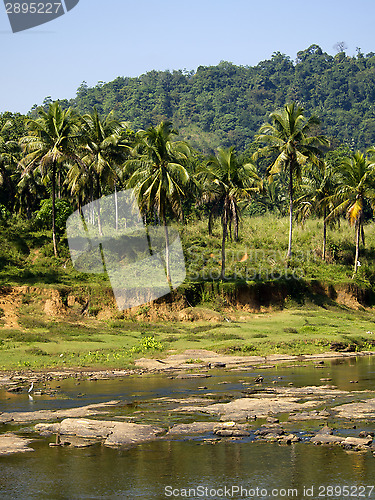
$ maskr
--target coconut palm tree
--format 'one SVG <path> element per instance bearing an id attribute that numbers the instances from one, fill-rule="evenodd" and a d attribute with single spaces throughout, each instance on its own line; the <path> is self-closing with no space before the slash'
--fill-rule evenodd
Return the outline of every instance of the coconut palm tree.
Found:
<path id="1" fill-rule="evenodd" d="M 296 201 L 297 213 L 297 218 L 303 223 L 306 219 L 312 215 L 316 215 L 323 218 L 323 233 L 322 256 L 322 260 L 326 260 L 327 225 L 334 224 L 334 218 L 327 220 L 327 215 L 332 212 L 335 207 L 334 202 L 334 195 L 338 185 L 337 176 L 332 167 L 323 161 L 322 168 L 311 164 L 302 180 L 301 189 L 301 193 L 299 197 Z"/>
<path id="2" fill-rule="evenodd" d="M 73 165 L 69 173 L 70 188 L 77 194 L 80 199 L 83 197 L 85 188 L 88 190 L 91 201 L 96 197 L 97 201 L 98 231 L 101 236 L 102 234 L 99 199 L 102 195 L 102 190 L 103 186 L 110 187 L 114 186 L 118 177 L 118 171 L 119 165 L 123 163 L 126 158 L 126 153 L 130 148 L 121 141 L 123 129 L 126 125 L 113 118 L 113 112 L 110 113 L 105 117 L 101 119 L 95 107 L 92 112 L 82 117 L 82 133 L 84 141 L 84 152 L 82 158 L 82 162 L 83 166 Z"/>
<path id="3" fill-rule="evenodd" d="M 337 201 L 337 206 L 328 216 L 329 219 L 345 211 L 350 225 L 355 227 L 355 243 L 356 247 L 354 265 L 354 277 L 358 269 L 360 244 L 360 236 L 363 231 L 364 215 L 364 208 L 367 201 L 374 209 L 375 205 L 375 162 L 366 157 L 362 152 L 358 151 L 343 160 L 339 166 L 337 174 L 338 180 L 338 187 L 336 191 L 335 198 Z"/>
<path id="4" fill-rule="evenodd" d="M 14 175 L 11 174 L 12 170 L 14 172 L 16 166 L 20 158 L 20 147 L 16 141 L 9 139 L 8 132 L 13 128 L 13 122 L 9 119 L 1 126 L 0 131 L 0 186 L 4 187 L 8 198 L 11 202 L 14 198 L 15 190 L 14 179 Z"/>
<path id="5" fill-rule="evenodd" d="M 166 266 L 167 281 L 171 284 L 169 253 L 169 236 L 167 224 L 167 214 L 175 215 L 182 219 L 182 200 L 185 196 L 190 177 L 187 168 L 190 154 L 190 150 L 185 142 L 171 140 L 178 133 L 173 127 L 171 122 L 165 121 L 155 127 L 151 127 L 146 130 L 140 130 L 136 135 L 137 144 L 133 151 L 134 157 L 125 162 L 124 175 L 128 177 L 127 187 L 133 188 L 139 205 L 145 216 L 156 213 L 158 218 L 164 224 L 165 238 Z"/>
<path id="6" fill-rule="evenodd" d="M 24 169 L 23 175 L 27 175 L 30 169 L 40 168 L 43 177 L 48 180 L 51 186 L 52 206 L 52 228 L 53 244 L 55 256 L 58 255 L 57 247 L 56 226 L 56 182 L 59 171 L 64 162 L 71 161 L 80 161 L 77 151 L 80 135 L 80 122 L 78 116 L 74 114 L 71 108 L 63 110 L 58 102 L 50 103 L 47 111 L 41 110 L 38 111 L 39 117 L 35 119 L 29 119 L 27 123 L 30 134 L 20 139 L 20 143 L 27 155 L 22 159 L 21 164 Z"/>
<path id="7" fill-rule="evenodd" d="M 286 258 L 289 260 L 292 254 L 293 207 L 294 185 L 294 179 L 300 179 L 302 169 L 308 161 L 317 165 L 320 163 L 319 158 L 321 152 L 318 146 L 328 145 L 328 141 L 325 137 L 312 135 L 315 129 L 319 124 L 318 117 L 312 116 L 307 119 L 304 114 L 304 109 L 293 103 L 285 105 L 283 109 L 272 113 L 269 116 L 270 123 L 262 125 L 257 136 L 258 141 L 266 144 L 266 146 L 260 150 L 258 154 L 267 153 L 275 154 L 276 158 L 270 168 L 270 175 L 279 173 L 284 170 L 288 175 L 289 179 L 288 183 L 289 191 L 289 238 L 288 249 Z"/>
<path id="8" fill-rule="evenodd" d="M 221 279 L 225 279 L 225 245 L 228 235 L 228 225 L 231 233 L 232 223 L 234 230 L 234 239 L 238 241 L 239 221 L 239 201 L 250 198 L 250 193 L 257 190 L 261 180 L 257 172 L 254 164 L 250 163 L 243 164 L 239 162 L 233 147 L 227 149 L 219 148 L 215 157 L 210 157 L 204 166 L 198 171 L 197 176 L 201 183 L 202 189 L 202 203 L 211 203 L 213 211 L 221 212 L 222 234 L 222 240 Z"/>

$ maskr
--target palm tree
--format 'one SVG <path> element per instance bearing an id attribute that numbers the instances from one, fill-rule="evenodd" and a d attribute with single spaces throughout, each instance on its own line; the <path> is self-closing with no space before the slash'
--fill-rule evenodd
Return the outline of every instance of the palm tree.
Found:
<path id="1" fill-rule="evenodd" d="M 365 202 L 369 202 L 373 209 L 375 206 L 375 162 L 368 159 L 362 152 L 358 151 L 351 156 L 344 159 L 338 167 L 338 186 L 335 197 L 338 202 L 338 206 L 327 216 L 330 218 L 345 211 L 350 225 L 355 227 L 355 236 L 356 246 L 353 278 L 358 268 L 359 257 L 360 237 L 363 233 L 364 213 Z"/>
<path id="2" fill-rule="evenodd" d="M 221 279 L 225 279 L 225 245 L 228 234 L 228 224 L 230 228 L 230 233 L 232 222 L 234 227 L 234 237 L 236 241 L 238 240 L 239 220 L 239 201 L 250 197 L 250 192 L 257 189 L 256 185 L 262 182 L 257 173 L 255 165 L 251 163 L 241 164 L 238 160 L 233 147 L 227 149 L 219 148 L 215 157 L 211 157 L 196 175 L 201 182 L 203 193 L 202 202 L 212 204 L 215 211 L 221 211 L 222 235 L 222 240 Z"/>
<path id="3" fill-rule="evenodd" d="M 72 166 L 68 174 L 71 191 L 78 195 L 80 205 L 85 195 L 85 191 L 89 191 L 89 196 L 92 202 L 95 194 L 97 201 L 98 231 L 101 236 L 102 234 L 99 199 L 102 195 L 102 186 L 114 187 L 118 174 L 118 167 L 125 159 L 125 151 L 129 149 L 125 144 L 121 142 L 122 132 L 125 124 L 114 119 L 112 113 L 108 114 L 105 118 L 101 119 L 95 107 L 93 112 L 82 117 L 82 121 L 83 129 L 82 133 L 85 143 L 83 156 L 81 165 L 76 164 Z"/>
<path id="4" fill-rule="evenodd" d="M 7 192 L 8 198 L 10 201 L 14 199 L 14 180 L 11 171 L 14 171 L 19 159 L 20 147 L 16 141 L 9 139 L 8 132 L 13 128 L 13 122 L 9 119 L 1 126 L 0 131 L 0 186 L 5 186 Z"/>
<path id="5" fill-rule="evenodd" d="M 20 163 L 25 169 L 23 175 L 28 175 L 28 170 L 36 168 L 40 168 L 43 177 L 50 182 L 52 194 L 52 226 L 53 244 L 55 256 L 58 255 L 57 247 L 56 226 L 56 179 L 60 169 L 64 162 L 69 161 L 80 161 L 77 152 L 77 147 L 79 143 L 80 132 L 78 116 L 73 113 L 71 108 L 63 110 L 58 102 L 49 104 L 48 111 L 39 110 L 39 118 L 28 120 L 29 135 L 21 138 L 20 143 L 27 154 Z"/>
<path id="6" fill-rule="evenodd" d="M 322 256 L 322 260 L 326 260 L 327 225 L 334 223 L 334 219 L 327 220 L 328 213 L 332 212 L 335 207 L 334 202 L 334 197 L 337 187 L 337 176 L 332 167 L 323 161 L 322 168 L 313 165 L 307 170 L 307 175 L 303 177 L 301 188 L 302 193 L 296 201 L 297 209 L 297 218 L 303 222 L 312 215 L 322 216 L 323 220 L 323 233 Z"/>
<path id="7" fill-rule="evenodd" d="M 138 142 L 133 152 L 134 158 L 125 162 L 125 173 L 129 178 L 126 186 L 134 189 L 137 200 L 141 209 L 145 215 L 156 213 L 159 220 L 163 222 L 165 234 L 166 270 L 168 282 L 171 286 L 171 278 L 169 256 L 169 236 L 167 224 L 167 217 L 168 213 L 175 215 L 182 219 L 182 202 L 190 177 L 186 167 L 190 156 L 190 150 L 186 143 L 179 141 L 173 141 L 172 136 L 179 134 L 173 127 L 171 122 L 161 122 L 158 126 L 139 131 L 136 136 Z"/>
<path id="8" fill-rule="evenodd" d="M 284 106 L 283 110 L 275 111 L 269 115 L 270 123 L 263 124 L 257 136 L 257 140 L 268 144 L 258 153 L 273 153 L 277 155 L 270 168 L 270 175 L 279 173 L 283 170 L 288 174 L 289 180 L 289 239 L 287 255 L 287 260 L 291 259 L 292 249 L 293 209 L 294 183 L 294 178 L 300 179 L 302 167 L 309 161 L 318 165 L 319 163 L 320 150 L 318 146 L 324 145 L 328 145 L 327 139 L 322 136 L 312 136 L 315 127 L 320 124 L 317 117 L 313 116 L 307 119 L 304 115 L 304 108 L 297 106 L 294 102 Z"/>

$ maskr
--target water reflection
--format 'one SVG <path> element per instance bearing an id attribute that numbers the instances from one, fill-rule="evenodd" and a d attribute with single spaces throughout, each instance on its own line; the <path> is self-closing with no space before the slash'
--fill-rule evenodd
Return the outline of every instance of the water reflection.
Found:
<path id="1" fill-rule="evenodd" d="M 105 499 L 158 499 L 167 498 L 165 488 L 169 486 L 176 489 L 204 487 L 213 489 L 236 486 L 264 489 L 294 488 L 301 492 L 297 498 L 304 498 L 303 493 L 304 488 L 326 487 L 330 485 L 370 485 L 373 480 L 375 469 L 375 459 L 369 454 L 347 454 L 342 449 L 299 444 L 288 446 L 254 443 L 250 444 L 231 442 L 215 444 L 199 444 L 192 442 L 157 442 L 126 450 L 113 450 L 98 446 L 84 450 L 51 449 L 39 443 L 35 454 L 1 459 L 0 480 L 0 494 L 2 499 Z"/>

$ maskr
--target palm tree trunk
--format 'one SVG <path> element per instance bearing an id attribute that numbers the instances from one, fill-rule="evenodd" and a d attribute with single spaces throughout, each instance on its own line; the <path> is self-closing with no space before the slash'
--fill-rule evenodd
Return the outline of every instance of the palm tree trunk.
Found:
<path id="1" fill-rule="evenodd" d="M 118 230 L 118 200 L 117 191 L 116 182 L 114 186 L 115 192 L 115 197 L 114 195 L 115 201 L 115 225 L 116 233 Z"/>
<path id="2" fill-rule="evenodd" d="M 323 218 L 323 243 L 322 256 L 322 260 L 325 261 L 326 257 L 326 237 L 327 233 L 326 214 L 326 207 L 324 207 Z"/>
<path id="3" fill-rule="evenodd" d="M 288 249 L 286 257 L 288 261 L 291 258 L 292 254 L 292 240 L 293 218 L 293 171 L 292 164 L 290 164 L 289 169 L 289 198 L 290 196 L 289 205 L 289 238 Z"/>
<path id="4" fill-rule="evenodd" d="M 101 175 L 97 174 L 97 197 L 96 204 L 97 208 L 98 226 L 99 236 L 103 236 L 101 220 L 100 209 L 100 176 Z"/>
<path id="5" fill-rule="evenodd" d="M 56 225 L 56 161 L 53 161 L 52 168 L 52 234 L 53 240 L 54 254 L 57 258 L 58 255 L 57 248 Z"/>
<path id="6" fill-rule="evenodd" d="M 359 250 L 360 240 L 361 228 L 361 224 L 360 220 L 359 220 L 356 225 L 356 251 L 355 256 L 354 273 L 353 278 L 356 273 L 357 273 L 359 257 Z"/>
<path id="7" fill-rule="evenodd" d="M 165 238 L 166 244 L 165 242 L 166 262 L 166 268 L 167 280 L 170 287 L 171 288 L 172 288 L 172 284 L 170 274 L 170 270 L 169 249 L 169 236 L 167 223 L 165 214 L 163 214 L 163 221 L 165 234 Z"/>
<path id="8" fill-rule="evenodd" d="M 208 232 L 209 236 L 212 236 L 212 232 L 213 218 L 213 209 L 210 209 L 209 213 L 208 222 Z"/>
<path id="9" fill-rule="evenodd" d="M 363 246 L 365 247 L 365 238 L 364 229 L 363 220 L 363 216 L 361 216 L 361 237 Z"/>
<path id="10" fill-rule="evenodd" d="M 235 242 L 238 242 L 239 238 L 239 216 L 237 207 L 235 204 L 234 209 L 234 238 Z"/>
<path id="11" fill-rule="evenodd" d="M 221 274 L 221 280 L 225 280 L 225 260 L 226 262 L 225 246 L 227 235 L 227 226 L 228 222 L 227 211 L 228 213 L 227 206 L 227 200 L 225 200 L 224 203 L 222 219 L 222 253 Z"/>

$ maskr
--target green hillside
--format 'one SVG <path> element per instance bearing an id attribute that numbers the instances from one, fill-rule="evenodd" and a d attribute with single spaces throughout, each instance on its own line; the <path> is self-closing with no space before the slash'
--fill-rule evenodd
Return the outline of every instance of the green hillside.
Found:
<path id="1" fill-rule="evenodd" d="M 373 145 L 375 141 L 375 53 L 363 54 L 358 50 L 356 56 L 351 57 L 342 52 L 333 56 L 323 52 L 318 45 L 313 45 L 299 52 L 295 62 L 290 57 L 279 52 L 274 53 L 270 60 L 265 60 L 254 66 L 239 66 L 223 61 L 216 66 L 199 66 L 196 71 L 151 71 L 136 78 L 119 77 L 108 83 L 100 82 L 90 89 L 85 82 L 78 88 L 76 99 L 62 102 L 73 106 L 81 113 L 90 111 L 94 106 L 104 115 L 115 109 L 118 118 L 129 122 L 130 127 L 134 129 L 155 125 L 164 119 L 170 119 L 179 130 L 183 138 L 199 149 L 207 152 L 214 149 L 219 145 L 225 147 L 234 146 L 241 151 L 250 145 L 256 132 L 269 113 L 290 101 L 296 101 L 303 106 L 307 114 L 316 113 L 321 119 L 324 133 L 337 143 L 348 143 L 350 147 L 362 149 Z"/>

